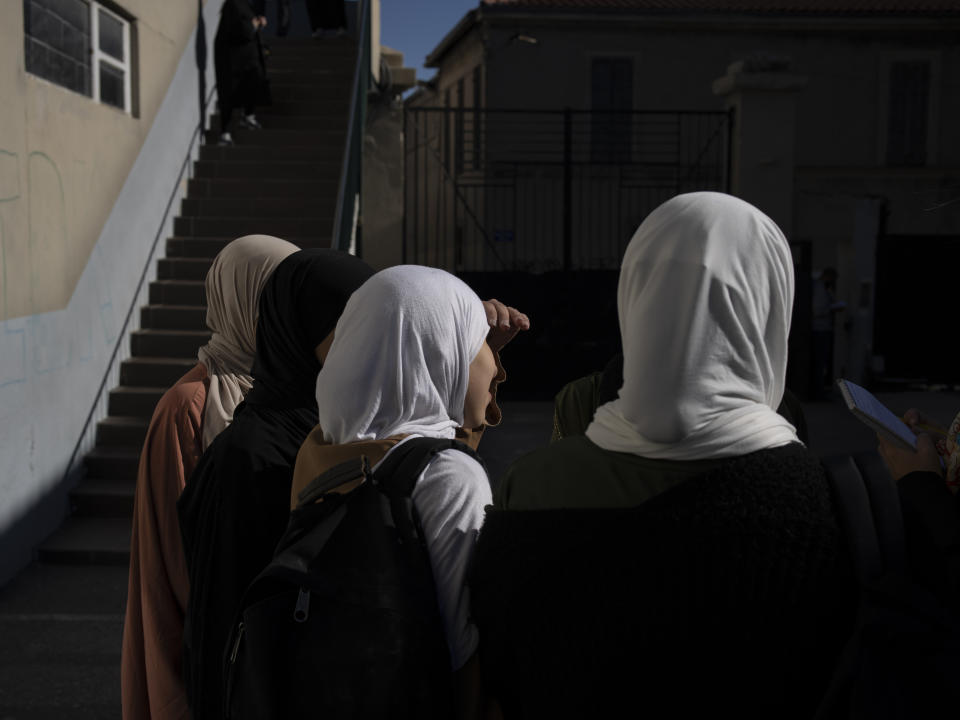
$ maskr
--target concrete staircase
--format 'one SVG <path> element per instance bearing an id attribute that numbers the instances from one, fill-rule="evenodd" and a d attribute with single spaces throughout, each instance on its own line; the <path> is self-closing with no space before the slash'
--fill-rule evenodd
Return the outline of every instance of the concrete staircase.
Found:
<path id="1" fill-rule="evenodd" d="M 38 563 L 0 592 L 0 628 L 6 641 L 0 658 L 0 719 L 119 717 L 119 651 L 135 481 L 140 448 L 155 405 L 163 392 L 196 363 L 197 350 L 206 340 L 204 278 L 215 254 L 235 237 L 256 232 L 280 236 L 302 247 L 329 246 L 338 188 L 356 55 L 356 42 L 346 38 L 324 40 L 272 39 L 268 70 L 275 104 L 257 111 L 263 130 L 234 130 L 235 146 L 217 147 L 218 131 L 209 131 L 166 248 L 166 256 L 158 261 L 157 280 L 149 285 L 149 304 L 140 308 L 140 329 L 130 333 L 131 357 L 121 364 L 120 385 L 109 392 L 109 416 L 97 424 L 95 448 L 85 458 L 86 477 L 71 494 L 72 515 L 38 550 Z M 69 668 L 92 660 L 81 652 L 85 642 L 95 652 L 89 672 Z M 75 647 L 80 655 L 63 655 L 63 646 Z M 37 628 L 58 641 L 38 640 Z M 219 117 L 213 116 L 210 127 L 219 129 Z M 16 652 L 18 637 L 26 653 Z"/>

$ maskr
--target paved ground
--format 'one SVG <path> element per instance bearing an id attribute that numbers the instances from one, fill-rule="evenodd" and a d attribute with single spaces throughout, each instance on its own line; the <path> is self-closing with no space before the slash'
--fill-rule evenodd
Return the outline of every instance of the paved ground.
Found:
<path id="1" fill-rule="evenodd" d="M 115 567 L 73 567 L 33 565 L 0 592 L 0 720 L 107 720 L 119 717 L 119 652 L 127 569 Z M 549 441 L 552 425 L 552 404 L 539 402 L 511 402 L 505 398 L 502 425 L 487 432 L 482 448 L 491 476 L 497 478 L 515 458 Z M 811 436 L 810 448 L 819 455 L 875 449 L 875 435 L 835 401 L 804 405 Z M 930 393 L 882 393 L 878 397 L 897 413 L 916 406 L 945 425 L 960 408 L 960 392 Z"/>

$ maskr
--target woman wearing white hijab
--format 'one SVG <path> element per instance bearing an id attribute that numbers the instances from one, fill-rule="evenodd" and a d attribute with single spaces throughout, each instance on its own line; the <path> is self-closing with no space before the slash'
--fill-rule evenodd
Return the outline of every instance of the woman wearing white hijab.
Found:
<path id="1" fill-rule="evenodd" d="M 252 385 L 250 372 L 255 352 L 258 298 L 265 283 L 282 260 L 299 249 L 283 239 L 262 235 L 250 235 L 233 240 L 216 256 L 206 277 L 207 325 L 213 336 L 198 352 L 198 364 L 163 395 L 154 412 L 142 448 L 137 479 L 131 543 L 131 555 L 121 668 L 123 717 L 128 720 L 190 718 L 181 674 L 182 632 L 189 588 L 175 504 L 203 451 L 231 421 L 235 409 Z"/>
<path id="2" fill-rule="evenodd" d="M 725 194 L 702 192 L 677 196 L 650 213 L 626 248 L 617 292 L 623 351 L 623 384 L 616 399 L 599 407 L 584 436 L 568 437 L 519 459 L 506 473 L 478 543 L 472 580 L 474 616 L 484 639 L 484 680 L 507 716 L 602 714 L 605 706 L 658 716 L 812 717 L 849 628 L 856 597 L 827 482 L 818 462 L 798 440 L 793 426 L 775 411 L 783 397 L 794 281 L 790 247 L 776 224 L 752 205 Z"/>
<path id="3" fill-rule="evenodd" d="M 483 303 L 465 283 L 445 271 L 418 266 L 398 266 L 379 272 L 353 293 L 336 327 L 333 343 L 317 381 L 319 424 L 299 452 L 292 496 L 307 482 L 331 466 L 362 453 L 377 465 L 402 439 L 413 437 L 455 438 L 458 428 L 481 427 L 492 398 L 490 390 L 499 367 L 486 340 L 490 329 Z M 453 671 L 476 672 L 477 631 L 468 616 L 469 597 L 464 578 L 486 505 L 491 501 L 489 481 L 481 464 L 463 452 L 447 450 L 440 452 L 418 479 L 411 497 L 424 529 Z"/>

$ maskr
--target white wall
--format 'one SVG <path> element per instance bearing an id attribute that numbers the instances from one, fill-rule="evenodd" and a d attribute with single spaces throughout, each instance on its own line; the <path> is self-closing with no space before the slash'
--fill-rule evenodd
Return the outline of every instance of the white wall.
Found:
<path id="1" fill-rule="evenodd" d="M 194 38 L 192 34 L 149 132 L 65 309 L 0 322 L 0 569 L 0 585 L 30 560 L 33 548 L 61 522 L 67 511 L 67 493 L 77 477 L 64 478 L 72 451 L 84 430 L 84 424 L 106 372 L 110 373 L 90 425 L 86 428 L 73 476 L 85 452 L 92 447 L 96 422 L 106 416 L 106 393 L 118 383 L 119 363 L 129 355 L 129 340 L 124 336 L 114 363 L 111 358 L 129 308 L 145 301 L 148 282 L 155 276 L 154 262 L 149 262 L 148 276 L 139 295 L 136 288 L 142 271 L 151 259 L 151 245 L 159 233 L 158 253 L 161 255 L 187 181 L 176 182 L 199 117 Z M 207 2 L 204 11 L 208 48 L 207 89 L 213 88 L 212 55 L 220 2 Z M 136 307 L 128 331 L 138 327 Z"/>

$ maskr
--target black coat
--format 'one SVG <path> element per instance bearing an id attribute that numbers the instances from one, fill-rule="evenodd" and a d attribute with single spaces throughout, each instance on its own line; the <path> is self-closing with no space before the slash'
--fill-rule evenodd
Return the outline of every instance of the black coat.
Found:
<path id="1" fill-rule="evenodd" d="M 223 104 L 234 105 L 232 100 L 246 83 L 254 82 L 263 76 L 264 70 L 261 60 L 257 34 L 252 22 L 256 16 L 255 10 L 247 0 L 225 0 L 214 43 L 214 61 L 218 93 Z"/>

